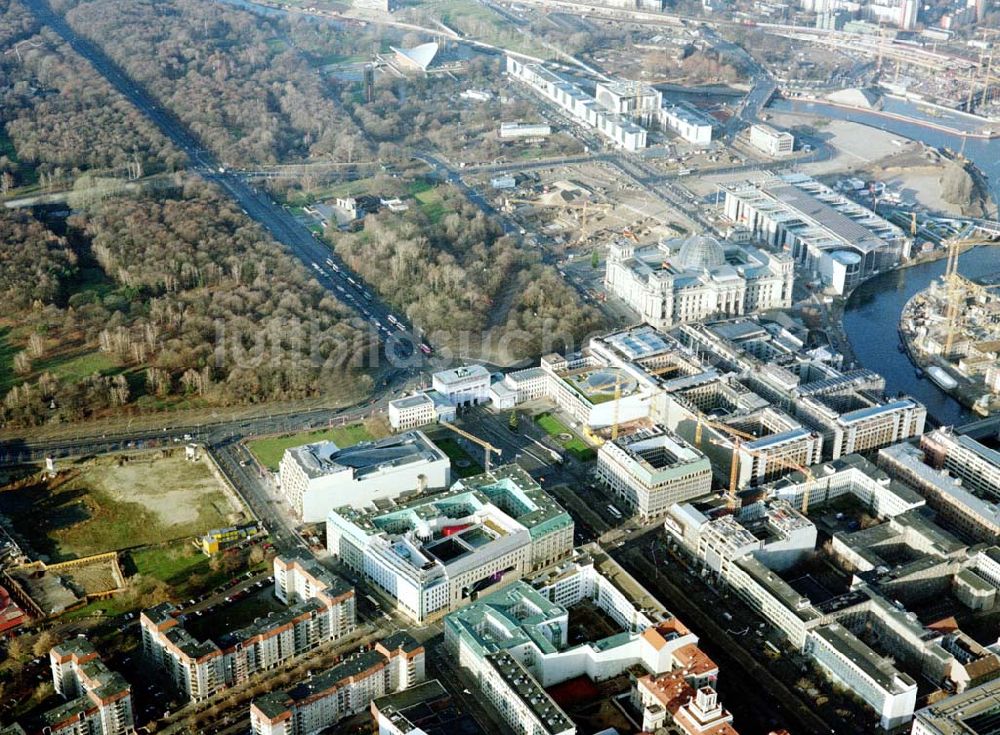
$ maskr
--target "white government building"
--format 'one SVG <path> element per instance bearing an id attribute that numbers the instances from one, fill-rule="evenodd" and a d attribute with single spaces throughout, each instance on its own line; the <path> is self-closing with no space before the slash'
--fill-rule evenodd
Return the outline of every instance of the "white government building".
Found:
<path id="1" fill-rule="evenodd" d="M 464 604 L 484 589 L 510 583 L 569 555 L 573 545 L 573 520 L 519 465 L 506 465 L 483 475 L 458 481 L 449 491 L 416 499 L 383 512 L 361 512 L 349 506 L 331 510 L 327 522 L 327 550 L 393 601 L 401 613 L 418 623 Z"/>
<path id="2" fill-rule="evenodd" d="M 578 121 L 595 129 L 618 146 L 632 153 L 646 148 L 647 131 L 624 115 L 613 112 L 587 93 L 576 84 L 538 63 L 527 63 L 509 56 L 506 59 L 506 71 L 513 78 L 526 84 L 539 94 L 569 113 Z M 607 87 L 605 97 L 607 102 L 614 105 L 613 89 Z"/>
<path id="3" fill-rule="evenodd" d="M 630 240 L 610 244 L 604 285 L 639 314 L 640 318 L 657 329 L 664 330 L 678 324 L 708 319 L 732 317 L 791 306 L 794 266 L 789 256 L 779 253 L 770 253 L 742 244 L 720 241 L 710 236 L 693 236 L 684 240 L 673 240 L 639 249 Z"/>
<path id="4" fill-rule="evenodd" d="M 890 268 L 909 258 L 912 242 L 903 230 L 869 209 L 851 200 L 804 174 L 791 173 L 780 175 L 768 174 L 760 179 L 720 187 L 725 194 L 724 213 L 729 220 L 750 230 L 755 237 L 774 247 L 783 248 L 825 286 L 840 294 L 847 292 L 872 273 Z"/>
<path id="5" fill-rule="evenodd" d="M 709 494 L 712 488 L 712 468 L 708 458 L 681 438 L 659 426 L 603 443 L 598 452 L 596 473 L 598 478 L 608 487 L 610 493 L 644 521 L 665 515 L 671 505 Z"/>
<path id="6" fill-rule="evenodd" d="M 447 487 L 450 481 L 450 459 L 420 431 L 411 431 L 399 435 L 342 449 L 330 440 L 287 449 L 279 466 L 279 480 L 282 493 L 293 510 L 304 523 L 323 522 L 332 508 L 345 505 L 361 508 L 369 506 L 376 500 L 393 499 L 408 492 Z"/>
<path id="7" fill-rule="evenodd" d="M 664 129 L 674 132 L 687 142 L 700 146 L 707 146 L 711 143 L 713 130 L 717 123 L 715 119 L 686 102 L 681 102 L 667 105 L 658 111 L 659 122 Z"/>

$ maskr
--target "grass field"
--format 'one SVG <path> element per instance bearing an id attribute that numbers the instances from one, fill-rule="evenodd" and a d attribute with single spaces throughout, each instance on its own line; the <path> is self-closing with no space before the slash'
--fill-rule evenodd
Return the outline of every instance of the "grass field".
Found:
<path id="1" fill-rule="evenodd" d="M 247 446 L 260 463 L 276 472 L 281 459 L 286 449 L 323 440 L 330 440 L 342 448 L 354 445 L 375 438 L 362 423 L 347 426 L 274 437 L 264 438 L 247 442 Z"/>
<path id="2" fill-rule="evenodd" d="M 211 472 L 206 461 L 188 462 L 179 448 L 168 457 L 152 452 L 130 454 L 127 461 L 119 465 L 115 457 L 101 457 L 70 466 L 62 465 L 58 477 L 51 481 L 35 475 L 7 486 L 0 491 L 0 511 L 9 518 L 15 529 L 37 553 L 45 555 L 51 563 L 98 553 L 199 535 L 212 528 L 228 525 L 245 517 L 242 510 L 235 507 Z"/>
<path id="3" fill-rule="evenodd" d="M 565 450 L 581 461 L 586 462 L 594 459 L 596 455 L 593 449 L 575 434 L 571 429 L 549 413 L 544 413 L 535 418 L 536 423 Z M 569 435 L 570 439 L 563 439 L 562 434 Z"/>
<path id="4" fill-rule="evenodd" d="M 438 187 L 430 184 L 425 181 L 417 180 L 410 185 L 410 192 L 414 197 L 421 209 L 431 222 L 436 224 L 447 214 L 453 211 L 446 206 Z"/>
<path id="5" fill-rule="evenodd" d="M 206 590 L 214 588 L 230 579 L 234 573 L 223 568 L 216 571 L 211 570 L 210 559 L 186 540 L 179 540 L 164 544 L 133 550 L 128 553 L 124 565 L 125 574 L 133 573 L 157 579 L 167 584 L 179 599 L 197 595 Z M 267 565 L 267 561 L 256 566 L 241 569 L 240 574 L 248 568 L 260 571 Z"/>
<path id="6" fill-rule="evenodd" d="M 474 476 L 483 473 L 482 464 L 474 458 L 451 437 L 433 441 L 449 458 L 452 462 L 452 475 L 461 478 Z"/>
<path id="7" fill-rule="evenodd" d="M 47 360 L 35 362 L 32 367 L 35 372 L 48 372 L 60 379 L 72 381 L 77 381 L 96 373 L 107 374 L 118 371 L 119 365 L 108 355 L 99 351 L 87 351 L 55 356 Z"/>

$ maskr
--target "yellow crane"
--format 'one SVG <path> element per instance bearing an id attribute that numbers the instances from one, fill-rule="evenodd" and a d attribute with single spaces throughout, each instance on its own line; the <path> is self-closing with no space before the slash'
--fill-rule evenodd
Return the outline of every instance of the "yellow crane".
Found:
<path id="1" fill-rule="evenodd" d="M 484 472 L 489 473 L 491 469 L 491 453 L 495 453 L 498 457 L 502 455 L 502 450 L 483 440 L 446 421 L 439 421 L 440 425 L 444 426 L 457 434 L 478 445 L 484 449 Z"/>
<path id="2" fill-rule="evenodd" d="M 951 355 L 959 325 L 962 308 L 962 301 L 968 290 L 975 292 L 981 287 L 958 274 L 959 257 L 965 249 L 993 241 L 987 238 L 964 237 L 950 239 L 947 244 L 948 252 L 945 273 L 943 278 L 945 285 L 947 297 L 946 324 L 946 338 L 943 357 L 948 360 Z"/>
<path id="3" fill-rule="evenodd" d="M 620 370 L 616 375 L 614 394 L 613 416 L 611 430 L 611 441 L 614 442 L 618 437 L 619 431 L 620 409 L 620 402 L 622 395 L 622 376 Z"/>
<path id="4" fill-rule="evenodd" d="M 760 438 L 751 434 L 722 423 L 707 420 L 703 414 L 699 414 L 695 437 L 695 445 L 700 448 L 702 441 L 702 427 L 706 425 L 719 430 L 727 434 L 732 445 L 732 458 L 730 466 L 730 474 L 727 498 L 727 505 L 730 510 L 735 510 L 736 506 L 740 459 L 740 452 L 744 451 L 753 456 L 765 456 L 763 451 L 747 449 L 743 444 L 745 440 L 755 440 Z M 781 457 L 767 456 L 767 460 L 784 467 L 802 472 L 806 477 L 806 484 L 803 497 L 803 514 L 807 513 L 810 493 L 815 479 L 813 474 L 807 466 Z"/>

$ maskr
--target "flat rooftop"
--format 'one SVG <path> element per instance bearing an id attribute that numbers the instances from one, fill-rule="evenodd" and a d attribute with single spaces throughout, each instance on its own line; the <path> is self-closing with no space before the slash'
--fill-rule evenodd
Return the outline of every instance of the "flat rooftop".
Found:
<path id="1" fill-rule="evenodd" d="M 877 683 L 882 689 L 896 695 L 916 686 L 916 682 L 907 674 L 896 669 L 890 660 L 879 656 L 871 649 L 839 624 L 834 623 L 814 629 L 813 634 L 821 638 L 842 655 L 850 660 L 854 665 Z"/>
<path id="2" fill-rule="evenodd" d="M 414 408 L 419 406 L 433 404 L 433 400 L 423 393 L 418 393 L 414 395 L 390 401 L 390 404 L 400 409 Z"/>
<path id="3" fill-rule="evenodd" d="M 304 681 L 284 691 L 271 691 L 252 701 L 253 705 L 265 715 L 270 718 L 278 717 L 301 702 L 333 693 L 344 682 L 352 677 L 356 677 L 386 663 L 386 657 L 377 651 L 373 650 L 352 655 L 335 666 Z"/>
<path id="4" fill-rule="evenodd" d="M 381 470 L 434 461 L 447 461 L 447 456 L 420 431 L 410 431 L 372 442 L 365 442 L 343 449 L 331 441 L 324 441 L 297 447 L 286 450 L 286 456 L 290 456 L 310 478 L 317 478 L 351 469 L 355 477 Z"/>
<path id="5" fill-rule="evenodd" d="M 574 726 L 572 721 L 519 662 L 509 653 L 504 651 L 486 656 L 487 660 L 508 687 L 533 713 L 546 733 L 560 733 Z"/>
<path id="6" fill-rule="evenodd" d="M 1000 731 L 1000 678 L 949 697 L 916 712 L 915 717 L 928 731 L 942 735 L 997 735 Z"/>
<path id="7" fill-rule="evenodd" d="M 467 382 L 484 379 L 488 381 L 490 377 L 489 371 L 481 365 L 474 364 L 436 372 L 432 375 L 435 380 L 446 386 L 462 384 Z"/>

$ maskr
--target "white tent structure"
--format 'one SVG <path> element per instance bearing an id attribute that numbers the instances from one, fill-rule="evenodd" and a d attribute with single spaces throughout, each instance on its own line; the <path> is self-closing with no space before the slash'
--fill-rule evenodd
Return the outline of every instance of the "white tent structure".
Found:
<path id="1" fill-rule="evenodd" d="M 396 59 L 400 67 L 417 69 L 421 71 L 426 71 L 434 60 L 439 50 L 439 44 L 435 42 L 430 42 L 408 49 L 390 47 L 392 51 L 396 54 Z"/>

